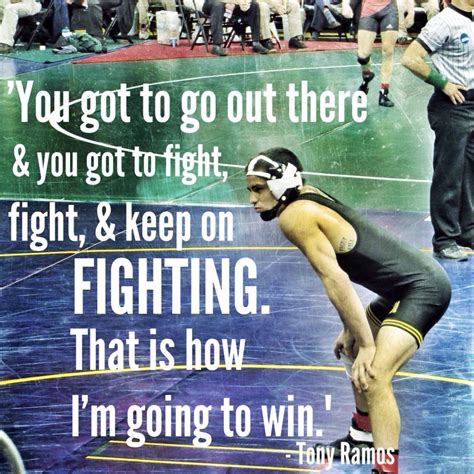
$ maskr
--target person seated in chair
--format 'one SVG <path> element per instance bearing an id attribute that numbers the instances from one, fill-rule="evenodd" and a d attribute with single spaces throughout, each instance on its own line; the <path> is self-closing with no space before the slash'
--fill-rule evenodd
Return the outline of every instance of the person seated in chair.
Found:
<path id="1" fill-rule="evenodd" d="M 337 15 L 340 19 L 342 17 L 338 14 L 335 14 L 335 10 L 334 6 L 336 5 L 335 1 L 339 4 L 341 3 L 336 0 L 305 0 L 305 4 L 304 6 L 307 17 L 307 21 L 312 32 L 311 39 L 313 40 L 317 40 L 321 31 L 327 28 L 333 29 L 341 27 L 341 23 L 336 18 Z"/>
<path id="2" fill-rule="evenodd" d="M 300 4 L 298 0 L 259 0 L 261 37 L 264 39 L 261 42 L 264 47 L 270 50 L 274 47 L 271 38 L 272 36 L 270 28 L 270 14 L 275 13 L 279 15 L 288 15 L 288 26 L 290 39 L 288 44 L 290 48 L 301 49 L 308 48 L 304 43 L 302 20 L 300 10 Z"/>
<path id="3" fill-rule="evenodd" d="M 131 28 L 133 21 L 133 14 L 136 4 L 136 0 L 87 0 L 87 4 L 85 24 L 85 28 L 88 34 L 101 40 L 104 40 L 104 17 L 111 14 L 111 10 L 116 10 L 111 16 L 117 15 L 118 19 L 117 26 L 123 36 L 127 36 L 128 32 Z M 82 3 L 83 0 L 73 0 L 73 7 L 83 8 Z M 73 17 L 71 21 L 71 25 L 73 29 L 77 29 L 77 24 Z"/>
<path id="4" fill-rule="evenodd" d="M 212 41 L 213 45 L 211 53 L 220 56 L 227 56 L 226 48 L 222 48 L 224 13 L 229 16 L 240 17 L 249 25 L 251 30 L 253 51 L 257 53 L 266 54 L 269 50 L 261 45 L 260 40 L 260 14 L 258 5 L 255 1 L 247 0 L 233 0 L 229 1 L 213 0 L 205 0 L 203 7 L 203 13 L 210 16 Z"/>
<path id="5" fill-rule="evenodd" d="M 19 19 L 25 17 L 34 15 L 40 12 L 41 8 L 41 3 L 34 0 L 5 0 L 4 16 L 0 26 L 0 53 L 7 53 L 12 51 L 14 43 L 14 37 L 17 27 Z"/>
<path id="6" fill-rule="evenodd" d="M 415 18 L 415 7 L 421 7 L 425 11 L 428 21 L 440 12 L 440 6 L 438 0 L 398 0 L 399 18 L 399 26 L 397 42 L 400 44 L 408 44 L 412 39 L 408 34 L 408 29 L 414 24 Z"/>

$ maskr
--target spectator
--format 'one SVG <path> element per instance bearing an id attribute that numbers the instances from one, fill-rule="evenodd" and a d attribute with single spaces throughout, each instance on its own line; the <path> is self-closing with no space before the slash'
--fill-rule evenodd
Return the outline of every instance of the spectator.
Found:
<path id="1" fill-rule="evenodd" d="M 61 34 L 62 30 L 70 27 L 68 7 L 66 0 L 51 0 L 54 2 L 53 11 L 53 26 L 52 37 L 53 41 L 57 40 Z"/>
<path id="2" fill-rule="evenodd" d="M 41 9 L 41 3 L 34 0 L 5 0 L 4 16 L 0 26 L 0 53 L 7 53 L 12 51 L 14 43 L 14 37 L 18 22 L 19 19 L 25 17 L 37 14 Z"/>
<path id="3" fill-rule="evenodd" d="M 83 0 L 73 0 L 72 5 L 72 10 L 74 11 L 79 8 L 86 12 L 85 24 L 85 28 L 88 34 L 99 39 L 103 40 L 104 28 L 104 14 L 110 16 L 111 10 L 115 9 L 114 15 L 117 15 L 118 20 L 117 25 L 122 35 L 126 37 L 132 26 L 134 12 L 136 5 L 136 0 L 87 0 L 86 4 Z M 77 29 L 79 20 L 76 20 L 74 16 L 71 21 L 73 29 Z"/>
<path id="4" fill-rule="evenodd" d="M 280 15 L 288 15 L 288 26 L 290 39 L 288 44 L 290 48 L 303 49 L 307 47 L 304 43 L 303 38 L 303 28 L 300 8 L 300 4 L 298 0 L 259 0 L 261 37 L 264 39 L 261 42 L 264 47 L 270 50 L 274 47 L 271 39 L 270 22 L 270 16 L 271 12 Z"/>
<path id="5" fill-rule="evenodd" d="M 436 15 L 440 10 L 438 0 L 398 0 L 399 12 L 399 20 L 398 43 L 405 44 L 411 41 L 411 39 L 408 35 L 407 29 L 413 25 L 415 17 L 415 6 L 423 8 L 427 16 L 428 21 Z"/>
<path id="6" fill-rule="evenodd" d="M 258 5 L 256 2 L 248 0 L 236 0 L 232 3 L 225 3 L 220 0 L 205 0 L 203 7 L 204 14 L 210 16 L 211 26 L 211 32 L 213 45 L 211 53 L 216 55 L 223 56 L 227 55 L 226 49 L 221 47 L 223 36 L 223 26 L 224 14 L 227 8 L 229 15 L 240 17 L 250 26 L 251 30 L 253 51 L 264 54 L 268 53 L 268 49 L 263 46 L 260 42 L 260 17 Z"/>
<path id="7" fill-rule="evenodd" d="M 137 7 L 138 12 L 139 28 L 139 38 L 144 40 L 148 39 L 150 35 L 148 30 L 150 21 L 148 16 L 149 0 L 138 0 Z"/>
<path id="8" fill-rule="evenodd" d="M 331 0 L 306 0 L 305 5 L 305 10 L 309 18 L 311 18 L 309 26 L 312 32 L 311 39 L 313 40 L 317 40 L 322 30 L 326 28 L 334 29 L 340 27 L 341 25 L 330 7 L 331 3 Z M 342 15 L 336 14 L 340 18 L 342 19 Z"/>

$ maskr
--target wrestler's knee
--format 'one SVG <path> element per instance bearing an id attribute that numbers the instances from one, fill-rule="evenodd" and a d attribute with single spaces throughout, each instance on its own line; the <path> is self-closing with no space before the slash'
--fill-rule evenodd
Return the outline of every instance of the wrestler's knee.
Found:
<path id="1" fill-rule="evenodd" d="M 382 394 L 388 389 L 391 390 L 392 379 L 393 377 L 392 373 L 388 371 L 383 369 L 378 369 L 372 366 L 373 376 L 368 378 L 368 387 L 364 393 L 369 404 L 370 405 L 372 401 Z"/>
<path id="2" fill-rule="evenodd" d="M 384 59 L 391 59 L 393 56 L 394 49 L 394 45 L 392 44 L 384 44 L 386 45 L 382 45 L 382 55 Z"/>

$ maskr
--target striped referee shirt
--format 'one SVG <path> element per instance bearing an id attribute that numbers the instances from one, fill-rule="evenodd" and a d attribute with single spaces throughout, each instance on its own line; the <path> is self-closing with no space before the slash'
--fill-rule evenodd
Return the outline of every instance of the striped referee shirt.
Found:
<path id="1" fill-rule="evenodd" d="M 468 89 L 474 89 L 474 23 L 472 13 L 463 11 L 450 4 L 450 5 L 430 20 L 422 30 L 417 40 L 431 56 L 434 65 L 441 74 L 451 82 L 463 85 Z"/>

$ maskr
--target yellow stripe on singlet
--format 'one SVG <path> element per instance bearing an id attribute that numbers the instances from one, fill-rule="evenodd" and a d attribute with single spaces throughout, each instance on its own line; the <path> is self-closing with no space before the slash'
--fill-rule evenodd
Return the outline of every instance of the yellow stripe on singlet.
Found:
<path id="1" fill-rule="evenodd" d="M 418 346 L 420 346 L 423 340 L 423 337 L 419 331 L 415 328 L 409 324 L 404 321 L 399 321 L 401 320 L 390 318 L 388 318 L 383 321 L 382 326 L 387 325 L 398 327 L 404 330 L 409 333 L 416 339 Z"/>
<path id="2" fill-rule="evenodd" d="M 366 314 L 367 316 L 375 325 L 380 326 L 381 326 L 381 322 L 380 321 L 373 312 L 372 307 L 371 309 L 370 303 L 366 308 Z"/>

